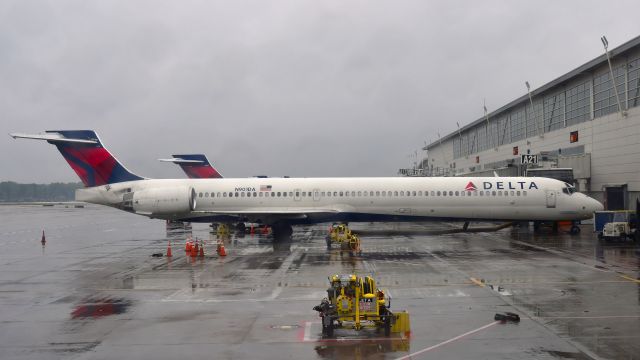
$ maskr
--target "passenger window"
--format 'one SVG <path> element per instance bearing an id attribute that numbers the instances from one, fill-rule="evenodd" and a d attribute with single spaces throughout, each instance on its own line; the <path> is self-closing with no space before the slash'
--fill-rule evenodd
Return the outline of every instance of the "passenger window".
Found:
<path id="1" fill-rule="evenodd" d="M 526 196 L 527 195 L 527 191 L 523 191 L 523 196 Z"/>
<path id="2" fill-rule="evenodd" d="M 441 196 L 441 192 L 439 191 L 437 191 L 437 196 Z"/>
<path id="3" fill-rule="evenodd" d="M 380 196 L 380 191 L 376 191 L 376 196 Z"/>
<path id="4" fill-rule="evenodd" d="M 340 198 L 341 197 L 342 197 L 344 193 L 341 191 L 339 193 Z"/>
<path id="5" fill-rule="evenodd" d="M 453 191 L 449 191 L 449 196 L 453 196 Z"/>
<path id="6" fill-rule="evenodd" d="M 311 197 L 312 196 L 312 192 L 308 192 L 308 196 Z M 317 192 L 316 190 L 316 197 L 319 193 L 318 190 Z"/>
<path id="7" fill-rule="evenodd" d="M 351 196 L 355 196 L 355 191 L 352 191 L 351 194 Z"/>
<path id="8" fill-rule="evenodd" d="M 235 194 L 236 199 L 238 196 L 239 198 L 239 194 L 237 191 Z"/>
<path id="9" fill-rule="evenodd" d="M 418 191 L 418 196 L 422 196 L 422 191 Z"/>
<path id="10" fill-rule="evenodd" d="M 466 194 L 466 192 L 464 191 L 459 192 L 461 193 L 461 196 L 465 196 Z"/>
<path id="11" fill-rule="evenodd" d="M 275 197 L 276 195 L 276 193 L 275 192 L 271 192 L 271 197 Z"/>
<path id="12" fill-rule="evenodd" d="M 374 192 L 372 191 L 370 191 L 369 194 L 369 196 L 374 196 Z"/>
<path id="13" fill-rule="evenodd" d="M 480 191 L 479 194 L 480 196 L 484 196 L 484 192 L 482 191 Z"/>
<path id="14" fill-rule="evenodd" d="M 443 196 L 447 196 L 447 191 L 443 191 Z"/>
<path id="15" fill-rule="evenodd" d="M 496 196 L 496 191 L 492 191 L 492 196 Z"/>
<path id="16" fill-rule="evenodd" d="M 281 197 L 281 192 L 277 192 L 277 196 L 280 197 Z"/>
<path id="17" fill-rule="evenodd" d="M 358 197 L 362 196 L 362 191 L 358 191 L 357 194 L 357 196 L 360 196 Z"/>
<path id="18" fill-rule="evenodd" d="M 417 196 L 416 191 L 412 191 L 412 196 L 416 196 L 416 194 Z"/>
<path id="19" fill-rule="evenodd" d="M 300 192 L 296 191 L 295 195 L 297 196 L 295 197 L 300 197 Z"/>
<path id="20" fill-rule="evenodd" d="M 365 198 L 368 194 L 368 192 L 367 191 L 363 191 L 363 196 L 365 196 Z"/>
<path id="21" fill-rule="evenodd" d="M 400 196 L 404 196 L 404 191 L 400 191 Z"/>
<path id="22" fill-rule="evenodd" d="M 435 192 L 433 191 L 431 191 L 431 196 L 435 196 Z"/>
<path id="23" fill-rule="evenodd" d="M 516 195 L 516 196 L 520 196 L 521 195 L 519 190 L 518 192 L 517 190 Z"/>
<path id="24" fill-rule="evenodd" d="M 349 196 L 349 192 L 347 190 L 345 193 L 346 198 L 347 197 Z"/>
<path id="25" fill-rule="evenodd" d="M 289 196 L 292 197 L 293 197 L 293 192 L 289 192 Z"/>
<path id="26" fill-rule="evenodd" d="M 455 191 L 455 196 L 459 196 L 459 191 Z"/>
<path id="27" fill-rule="evenodd" d="M 514 197 L 515 193 L 512 189 L 511 194 L 512 197 L 513 195 Z"/>
<path id="28" fill-rule="evenodd" d="M 203 193 L 201 191 L 199 194 L 200 199 L 201 198 L 203 197 Z"/>
<path id="29" fill-rule="evenodd" d="M 325 191 L 321 192 L 321 197 L 325 197 L 325 192 L 323 192 Z"/>
<path id="30" fill-rule="evenodd" d="M 241 193 L 241 197 L 245 197 L 245 192 L 241 192 L 240 195 Z"/>
<path id="31" fill-rule="evenodd" d="M 382 191 L 382 196 L 386 196 L 386 191 Z"/>
<path id="32" fill-rule="evenodd" d="M 205 198 L 209 197 L 209 193 L 207 192 L 205 192 L 204 195 Z"/>
<path id="33" fill-rule="evenodd" d="M 223 197 L 227 197 L 227 193 L 225 191 L 223 194 Z"/>
<path id="34" fill-rule="evenodd" d="M 217 197 L 221 197 L 221 193 L 219 191 L 217 194 Z"/>
<path id="35" fill-rule="evenodd" d="M 253 197 L 257 197 L 257 193 L 255 192 L 253 192 Z"/>
<path id="36" fill-rule="evenodd" d="M 337 197 L 338 196 L 338 192 L 334 191 L 333 194 L 334 197 Z"/>
<path id="37" fill-rule="evenodd" d="M 259 197 L 263 197 L 264 196 L 262 191 L 261 193 L 260 191 L 259 196 Z"/>
<path id="38" fill-rule="evenodd" d="M 282 192 L 282 196 L 285 197 L 287 197 L 287 192 Z"/>

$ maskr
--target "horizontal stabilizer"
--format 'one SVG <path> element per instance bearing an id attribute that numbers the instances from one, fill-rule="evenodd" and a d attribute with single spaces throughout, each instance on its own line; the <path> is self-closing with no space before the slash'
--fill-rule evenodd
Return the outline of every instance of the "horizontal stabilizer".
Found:
<path id="1" fill-rule="evenodd" d="M 18 138 L 42 140 L 50 142 L 60 142 L 77 143 L 92 144 L 96 144 L 99 142 L 96 140 L 85 139 L 75 138 L 68 138 L 58 133 L 36 134 L 12 133 L 8 134 L 15 139 Z"/>
<path id="2" fill-rule="evenodd" d="M 203 164 L 206 162 L 202 160 L 194 160 L 179 158 L 173 157 L 175 158 L 163 159 L 158 159 L 159 161 L 164 162 L 171 162 L 175 164 Z"/>

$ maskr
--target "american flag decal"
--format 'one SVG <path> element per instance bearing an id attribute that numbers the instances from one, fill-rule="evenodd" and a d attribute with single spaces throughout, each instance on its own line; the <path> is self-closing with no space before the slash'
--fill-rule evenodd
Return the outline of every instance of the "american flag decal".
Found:
<path id="1" fill-rule="evenodd" d="M 260 191 L 270 191 L 272 190 L 272 186 L 270 185 L 261 185 L 260 187 Z"/>

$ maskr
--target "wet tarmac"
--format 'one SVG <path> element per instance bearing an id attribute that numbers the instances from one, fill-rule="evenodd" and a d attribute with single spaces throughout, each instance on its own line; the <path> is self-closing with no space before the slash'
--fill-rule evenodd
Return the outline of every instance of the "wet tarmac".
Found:
<path id="1" fill-rule="evenodd" d="M 164 222 L 92 205 L 82 207 L 0 206 L 0 358 L 13 359 L 372 359 L 498 359 L 640 359 L 640 248 L 634 243 L 603 244 L 592 234 L 590 225 L 583 225 L 581 236 L 545 233 L 534 236 L 528 229 L 508 228 L 492 233 L 437 233 L 462 224 L 353 224 L 352 228 L 361 232 L 364 251 L 358 257 L 325 247 L 326 224 L 295 228 L 292 240 L 274 242 L 270 235 L 234 235 L 225 242 L 227 254 L 223 259 L 215 253 L 215 239 L 206 224 L 194 224 L 191 230 L 166 230 Z M 319 317 L 312 309 L 326 295 L 327 276 L 337 273 L 372 274 L 392 298 L 391 309 L 410 312 L 411 334 L 385 337 L 372 331 L 337 331 L 335 339 L 322 339 Z M 185 257 L 184 242 L 188 234 L 207 241 L 205 258 Z M 514 312 L 522 317 L 519 323 L 494 322 L 495 313 Z M 171 240 L 174 257 L 152 257 L 153 253 L 164 252 Z M 46 231 L 46 244 L 41 246 L 41 230 Z"/>

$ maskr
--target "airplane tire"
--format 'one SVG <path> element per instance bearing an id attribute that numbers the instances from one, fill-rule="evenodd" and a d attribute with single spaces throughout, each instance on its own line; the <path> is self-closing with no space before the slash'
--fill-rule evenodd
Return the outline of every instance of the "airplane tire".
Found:
<path id="1" fill-rule="evenodd" d="M 581 229 L 580 228 L 580 227 L 573 225 L 570 230 L 570 234 L 572 235 L 576 235 L 580 234 Z"/>

